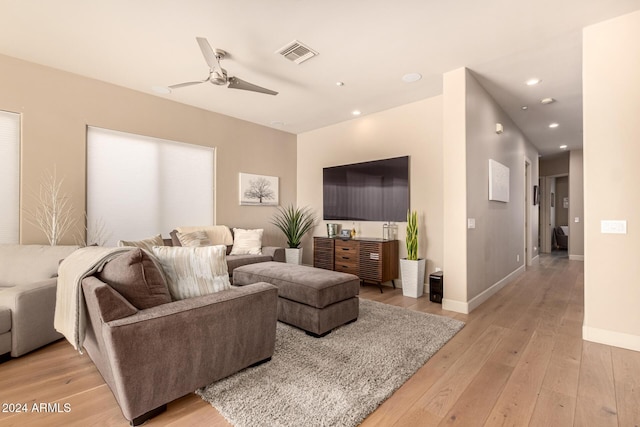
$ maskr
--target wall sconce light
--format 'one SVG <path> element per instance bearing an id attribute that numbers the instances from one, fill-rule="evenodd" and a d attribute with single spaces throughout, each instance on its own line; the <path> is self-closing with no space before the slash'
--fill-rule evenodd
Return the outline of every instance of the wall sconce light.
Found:
<path id="1" fill-rule="evenodd" d="M 496 123 L 496 134 L 502 134 L 504 132 L 503 125 L 500 123 Z"/>

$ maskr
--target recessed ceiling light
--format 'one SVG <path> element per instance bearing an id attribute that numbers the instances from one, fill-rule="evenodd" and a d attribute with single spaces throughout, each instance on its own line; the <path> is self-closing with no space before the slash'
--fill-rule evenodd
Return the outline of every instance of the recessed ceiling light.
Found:
<path id="1" fill-rule="evenodd" d="M 160 94 L 167 94 L 171 93 L 171 89 L 169 87 L 161 86 L 152 86 L 152 90 L 157 93 Z"/>
<path id="2" fill-rule="evenodd" d="M 405 83 L 410 83 L 415 82 L 421 79 L 422 77 L 422 75 L 418 73 L 408 73 L 403 76 L 402 79 Z"/>
<path id="3" fill-rule="evenodd" d="M 337 84 L 335 85 L 340 87 L 345 85 L 345 83 L 341 81 L 337 81 L 336 83 Z"/>
<path id="4" fill-rule="evenodd" d="M 550 104 L 556 101 L 554 100 L 556 99 L 549 97 L 547 98 L 541 99 L 541 104 L 546 105 Z"/>
<path id="5" fill-rule="evenodd" d="M 537 85 L 537 84 L 541 83 L 542 80 L 537 78 L 532 78 L 528 80 L 527 79 L 526 84 L 529 86 Z"/>
<path id="6" fill-rule="evenodd" d="M 354 110 L 353 112 L 352 110 L 352 115 L 357 116 L 361 115 L 361 111 L 359 110 Z"/>
<path id="7" fill-rule="evenodd" d="M 564 150 L 567 149 L 568 146 L 566 145 L 561 145 L 559 148 Z"/>
<path id="8" fill-rule="evenodd" d="M 560 125 L 559 124 L 554 122 L 554 123 L 549 124 L 549 128 L 556 128 Z"/>
<path id="9" fill-rule="evenodd" d="M 521 109 L 524 110 L 528 110 L 528 106 L 521 106 Z"/>

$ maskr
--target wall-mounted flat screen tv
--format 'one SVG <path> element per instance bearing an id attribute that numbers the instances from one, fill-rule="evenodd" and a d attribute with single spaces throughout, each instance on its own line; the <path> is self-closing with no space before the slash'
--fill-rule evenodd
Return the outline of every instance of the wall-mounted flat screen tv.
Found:
<path id="1" fill-rule="evenodd" d="M 406 217 L 409 206 L 409 156 L 401 157 L 323 168 L 323 220 L 380 221 L 392 221 L 399 222 L 406 221 Z"/>

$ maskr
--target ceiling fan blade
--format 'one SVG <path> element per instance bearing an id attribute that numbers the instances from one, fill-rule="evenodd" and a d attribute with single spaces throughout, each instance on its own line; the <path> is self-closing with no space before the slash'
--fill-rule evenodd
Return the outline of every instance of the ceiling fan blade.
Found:
<path id="1" fill-rule="evenodd" d="M 203 81 L 199 81 L 187 82 L 173 85 L 167 86 L 171 89 L 176 89 L 180 88 L 194 85 L 204 83 L 208 81 L 208 79 Z"/>
<path id="2" fill-rule="evenodd" d="M 277 95 L 278 92 L 255 85 L 242 80 L 236 77 L 228 78 L 229 83 L 228 88 L 238 89 L 252 91 L 272 95 Z"/>
<path id="3" fill-rule="evenodd" d="M 211 70 L 215 70 L 221 72 L 221 67 L 218 58 L 214 52 L 206 38 L 196 37 L 196 39 L 199 45 L 205 60 L 209 66 Z"/>

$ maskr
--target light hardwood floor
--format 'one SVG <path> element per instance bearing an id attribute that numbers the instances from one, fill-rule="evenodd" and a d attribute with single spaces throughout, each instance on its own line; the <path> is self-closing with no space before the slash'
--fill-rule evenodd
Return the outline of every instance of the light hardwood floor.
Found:
<path id="1" fill-rule="evenodd" d="M 363 426 L 573 426 L 640 426 L 640 353 L 583 341 L 581 335 L 583 312 L 583 263 L 547 255 L 468 316 L 445 311 L 425 297 L 415 299 L 403 297 L 400 290 L 386 289 L 382 295 L 375 286 L 362 287 L 361 297 L 415 310 L 454 317 L 466 322 L 466 326 L 394 394 L 364 421 Z M 63 339 L 23 357 L 0 364 L 0 403 L 26 403 L 31 410 L 33 403 L 50 403 L 69 404 L 71 412 L 14 414 L 0 412 L 0 426 L 36 426 L 75 425 L 127 426 L 111 393 L 88 357 L 78 355 Z M 215 410 L 195 395 L 191 394 L 169 404 L 167 412 L 147 422 L 147 426 L 230 426 Z"/>

